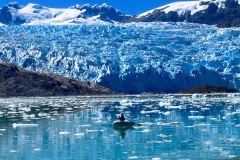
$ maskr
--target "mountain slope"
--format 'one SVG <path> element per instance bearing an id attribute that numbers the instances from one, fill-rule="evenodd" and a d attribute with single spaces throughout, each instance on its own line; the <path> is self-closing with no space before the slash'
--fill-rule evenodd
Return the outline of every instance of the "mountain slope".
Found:
<path id="1" fill-rule="evenodd" d="M 195 1 L 177 2 L 166 5 L 149 11 L 139 15 L 137 17 L 131 18 L 125 21 L 132 22 L 153 22 L 157 21 L 170 22 L 188 22 L 206 24 L 212 25 L 216 25 L 219 27 L 240 27 L 240 7 L 239 0 L 202 0 L 200 1 Z"/>
<path id="2" fill-rule="evenodd" d="M 179 93 L 187 94 L 200 93 L 233 93 L 238 92 L 237 90 L 226 87 L 218 86 L 216 86 L 203 85 L 195 88 L 194 88 L 181 91 Z"/>
<path id="3" fill-rule="evenodd" d="M 97 85 L 92 83 L 81 81 L 72 80 L 61 76 L 46 74 L 42 74 L 30 71 L 26 71 L 11 64 L 4 63 L 0 63 L 0 97 L 19 96 L 62 96 L 77 95 L 100 94 L 111 94 L 112 92 L 108 89 Z"/>
<path id="4" fill-rule="evenodd" d="M 90 23 L 112 23 L 122 21 L 131 17 L 126 15 L 117 10 L 112 7 L 105 4 L 98 6 L 83 5 L 83 6 L 76 5 L 65 9 L 61 8 L 50 8 L 42 6 L 38 4 L 31 4 L 31 3 L 24 7 L 20 6 L 16 3 L 11 3 L 8 5 L 3 7 L 0 11 L 0 22 L 3 24 L 31 24 L 29 25 L 36 24 L 52 24 L 56 25 L 58 24 L 63 25 L 61 24 Z"/>

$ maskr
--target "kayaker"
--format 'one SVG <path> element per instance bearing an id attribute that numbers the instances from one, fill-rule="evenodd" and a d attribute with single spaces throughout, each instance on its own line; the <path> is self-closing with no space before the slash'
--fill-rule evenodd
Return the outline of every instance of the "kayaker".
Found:
<path id="1" fill-rule="evenodd" d="M 119 115 L 119 118 L 117 118 L 121 121 L 124 121 L 125 119 L 125 118 L 122 112 L 120 117 Z"/>

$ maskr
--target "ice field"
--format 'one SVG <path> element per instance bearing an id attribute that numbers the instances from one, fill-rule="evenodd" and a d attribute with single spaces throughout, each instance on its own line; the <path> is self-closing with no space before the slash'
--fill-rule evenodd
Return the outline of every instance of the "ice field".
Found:
<path id="1" fill-rule="evenodd" d="M 186 23 L 128 23 L 130 24 L 82 25 L 64 25 L 56 26 L 52 25 L 14 26 L 0 26 L 0 59 L 28 69 L 43 72 L 60 74 L 72 78 L 91 81 L 110 88 L 115 91 L 128 93 L 159 92 L 171 93 L 205 84 L 212 85 L 225 86 L 239 90 L 240 86 L 240 67 L 239 63 L 240 59 L 240 30 L 236 28 L 224 29 L 220 29 L 212 26 Z"/>

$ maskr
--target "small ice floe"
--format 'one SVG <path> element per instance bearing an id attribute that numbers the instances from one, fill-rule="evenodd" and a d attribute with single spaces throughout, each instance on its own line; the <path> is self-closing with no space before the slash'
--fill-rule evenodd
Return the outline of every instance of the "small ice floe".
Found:
<path id="1" fill-rule="evenodd" d="M 141 131 L 139 132 L 147 133 L 152 131 L 148 129 L 144 129 Z"/>
<path id="2" fill-rule="evenodd" d="M 42 112 L 41 112 L 37 115 L 40 117 L 46 117 L 50 115 L 50 114 Z"/>
<path id="3" fill-rule="evenodd" d="M 0 132 L 2 132 L 6 131 L 6 129 L 0 129 Z"/>
<path id="4" fill-rule="evenodd" d="M 7 114 L 17 114 L 19 113 L 14 111 L 11 111 L 7 112 Z"/>
<path id="5" fill-rule="evenodd" d="M 164 142 L 162 141 L 154 140 L 152 141 L 147 141 L 147 143 L 151 144 L 155 143 L 156 144 L 162 144 Z"/>
<path id="6" fill-rule="evenodd" d="M 35 148 L 34 151 L 41 151 L 41 149 L 39 148 Z"/>
<path id="7" fill-rule="evenodd" d="M 202 110 L 200 111 L 205 111 L 210 110 L 210 108 L 204 107 L 200 109 Z"/>
<path id="8" fill-rule="evenodd" d="M 166 112 L 161 113 L 166 116 L 170 115 L 172 113 L 170 111 L 166 111 Z"/>
<path id="9" fill-rule="evenodd" d="M 139 159 L 139 157 L 137 156 L 130 156 L 132 157 L 128 157 L 128 159 Z"/>
<path id="10" fill-rule="evenodd" d="M 210 126 L 210 124 L 208 123 L 198 123 L 200 124 L 195 124 L 195 126 Z"/>
<path id="11" fill-rule="evenodd" d="M 198 113 L 200 111 L 195 111 L 194 112 L 193 110 L 188 112 L 192 113 Z"/>
<path id="12" fill-rule="evenodd" d="M 189 119 L 197 120 L 202 119 L 206 118 L 204 117 L 206 116 L 188 116 Z"/>
<path id="13" fill-rule="evenodd" d="M 240 127 L 240 124 L 237 124 L 236 127 Z"/>
<path id="14" fill-rule="evenodd" d="M 171 143 L 173 141 L 171 140 L 164 140 L 163 142 L 167 143 Z"/>
<path id="15" fill-rule="evenodd" d="M 25 113 L 22 115 L 23 119 L 32 119 L 36 117 L 34 114 L 25 114 Z"/>
<path id="16" fill-rule="evenodd" d="M 80 125 L 80 127 L 90 127 L 92 125 L 88 124 L 83 124 L 85 125 Z"/>
<path id="17" fill-rule="evenodd" d="M 230 155 L 228 156 L 230 159 L 234 159 L 238 157 L 235 155 Z"/>
<path id="18" fill-rule="evenodd" d="M 76 137 L 82 137 L 86 134 L 82 133 L 78 133 L 74 134 Z"/>
<path id="19" fill-rule="evenodd" d="M 149 114 L 156 113 L 160 113 L 160 111 L 159 110 L 155 110 L 147 111 L 143 110 L 139 113 L 144 114 Z"/>
<path id="20" fill-rule="evenodd" d="M 206 146 L 207 144 L 208 146 L 213 144 L 213 142 L 211 141 L 207 141 L 203 142 Z"/>
<path id="21" fill-rule="evenodd" d="M 186 128 L 195 128 L 197 126 L 194 125 L 192 126 L 183 126 Z"/>
<path id="22" fill-rule="evenodd" d="M 97 132 L 99 130 L 86 130 L 87 133 Z"/>
<path id="23" fill-rule="evenodd" d="M 159 102 L 159 104 L 160 107 L 170 106 L 171 104 L 171 102 L 169 101 L 163 101 Z"/>
<path id="24" fill-rule="evenodd" d="M 181 105 L 177 106 L 170 105 L 165 107 L 167 109 L 182 109 L 182 106 Z"/>
<path id="25" fill-rule="evenodd" d="M 182 122 L 171 122 L 167 123 L 161 122 L 157 122 L 157 125 L 164 126 L 175 126 L 185 124 Z"/>
<path id="26" fill-rule="evenodd" d="M 153 123 L 148 122 L 144 122 L 139 124 L 142 126 L 146 126 L 153 125 Z"/>
<path id="27" fill-rule="evenodd" d="M 10 150 L 10 153 L 14 153 L 19 151 L 18 150 Z"/>
<path id="28" fill-rule="evenodd" d="M 161 135 L 157 135 L 162 138 L 167 138 L 168 136 L 163 134 L 159 134 Z"/>
<path id="29" fill-rule="evenodd" d="M 150 160 L 162 160 L 160 158 L 156 157 L 155 157 Z"/>
<path id="30" fill-rule="evenodd" d="M 13 128 L 22 127 L 38 127 L 38 124 L 21 124 L 13 123 Z"/>
<path id="31" fill-rule="evenodd" d="M 164 126 L 170 126 L 171 124 L 170 123 L 158 122 L 157 121 L 157 125 Z"/>
<path id="32" fill-rule="evenodd" d="M 214 121 L 218 121 L 219 119 L 220 118 L 211 117 L 210 120 Z"/>
<path id="33" fill-rule="evenodd" d="M 65 131 L 63 131 L 58 133 L 61 135 L 70 135 L 72 133 Z"/>
<path id="34" fill-rule="evenodd" d="M 103 122 L 102 119 L 103 118 L 93 118 L 94 122 L 99 123 Z"/>

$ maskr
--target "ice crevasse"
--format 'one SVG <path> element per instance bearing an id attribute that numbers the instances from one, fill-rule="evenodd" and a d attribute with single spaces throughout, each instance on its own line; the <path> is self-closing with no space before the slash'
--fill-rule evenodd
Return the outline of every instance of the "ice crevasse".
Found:
<path id="1" fill-rule="evenodd" d="M 156 22 L 152 23 L 143 23 L 88 25 L 60 25 L 56 26 L 48 25 L 38 25 L 0 26 L 0 57 L 1 61 L 13 63 L 24 68 L 31 70 L 49 73 L 57 73 L 71 78 L 92 81 L 116 91 L 128 93 L 159 92 L 165 92 L 170 93 L 198 86 L 202 84 L 227 86 L 236 89 L 240 89 L 240 29 L 236 28 L 220 29 L 213 26 L 185 23 L 167 23 Z"/>

